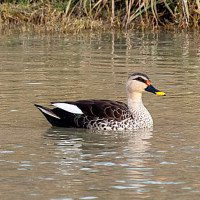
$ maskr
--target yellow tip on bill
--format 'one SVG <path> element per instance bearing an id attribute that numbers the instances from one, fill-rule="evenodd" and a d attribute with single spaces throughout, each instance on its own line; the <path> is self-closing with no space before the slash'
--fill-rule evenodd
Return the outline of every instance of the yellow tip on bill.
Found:
<path id="1" fill-rule="evenodd" d="M 156 95 L 160 95 L 165 96 L 167 95 L 163 92 L 159 91 L 160 92 L 155 92 Z"/>

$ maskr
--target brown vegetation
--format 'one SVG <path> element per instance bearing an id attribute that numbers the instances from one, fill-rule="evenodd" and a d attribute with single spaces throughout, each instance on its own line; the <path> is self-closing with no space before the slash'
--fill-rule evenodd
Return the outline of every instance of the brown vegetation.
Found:
<path id="1" fill-rule="evenodd" d="M 23 32 L 29 31 L 44 32 L 57 32 L 61 33 L 70 32 L 79 32 L 83 30 L 94 30 L 114 28 L 117 29 L 130 29 L 134 28 L 139 29 L 157 29 L 161 28 L 170 29 L 179 28 L 183 29 L 194 28 L 198 29 L 200 24 L 200 0 L 59 0 L 55 1 L 51 0 L 17 0 L 9 1 L 4 0 L 0 5 L 0 26 L 1 30 L 13 28 L 21 30 Z"/>

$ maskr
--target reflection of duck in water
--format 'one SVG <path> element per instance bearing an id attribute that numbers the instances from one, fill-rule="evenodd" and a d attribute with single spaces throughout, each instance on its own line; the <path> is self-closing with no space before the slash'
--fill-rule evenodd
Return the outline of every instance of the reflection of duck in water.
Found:
<path id="1" fill-rule="evenodd" d="M 125 130 L 145 128 L 149 128 L 153 126 L 153 122 L 152 118 L 150 114 L 143 104 L 142 99 L 142 92 L 146 90 L 146 91 L 151 92 L 158 95 L 164 95 L 166 94 L 158 90 L 153 87 L 149 78 L 145 74 L 139 73 L 135 73 L 128 77 L 126 86 L 128 98 L 128 105 L 121 102 L 108 100 L 83 100 L 72 102 L 55 102 L 51 104 L 57 108 L 52 109 L 46 108 L 42 106 L 35 105 L 44 115 L 47 119 L 53 126 L 82 128 L 102 130 Z"/>
<path id="2" fill-rule="evenodd" d="M 70 184 L 70 192 L 75 191 L 76 197 L 80 197 L 85 190 L 90 192 L 95 189 L 102 191 L 108 191 L 105 199 L 114 199 L 109 197 L 109 193 L 111 195 L 114 187 L 116 193 L 120 188 L 120 195 L 127 195 L 127 190 L 131 189 L 131 192 L 142 194 L 144 196 L 149 194 L 145 192 L 147 183 L 154 180 L 154 170 L 151 165 L 155 160 L 154 156 L 151 153 L 152 141 L 153 133 L 147 129 L 142 129 L 135 131 L 117 131 L 117 135 L 110 131 L 96 131 L 85 129 L 68 129 L 55 127 L 47 130 L 46 131 L 43 136 L 43 144 L 48 143 L 48 148 L 44 151 L 49 154 L 49 148 L 52 153 L 49 157 L 53 156 L 53 166 L 54 174 L 59 175 L 65 184 L 66 188 L 66 183 Z M 99 196 L 100 199 L 104 199 L 105 196 Z M 129 199 L 128 197 L 122 199 Z"/>

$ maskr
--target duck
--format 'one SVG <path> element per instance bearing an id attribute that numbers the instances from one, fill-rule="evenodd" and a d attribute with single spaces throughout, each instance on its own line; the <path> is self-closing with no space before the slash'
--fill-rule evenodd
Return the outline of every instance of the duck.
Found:
<path id="1" fill-rule="evenodd" d="M 127 100 L 128 100 L 127 104 L 119 101 L 109 100 L 80 100 L 76 101 L 56 102 L 52 102 L 51 104 L 54 108 L 49 108 L 36 104 L 34 104 L 42 113 L 46 118 L 51 125 L 56 127 L 77 128 L 81 128 L 97 130 L 127 130 L 148 129 L 153 127 L 153 120 L 150 113 L 144 105 L 142 99 L 142 93 L 145 91 L 150 92 L 157 95 L 165 96 L 165 93 L 155 88 L 147 75 L 143 73 L 132 73 L 128 78 L 126 84 Z"/>

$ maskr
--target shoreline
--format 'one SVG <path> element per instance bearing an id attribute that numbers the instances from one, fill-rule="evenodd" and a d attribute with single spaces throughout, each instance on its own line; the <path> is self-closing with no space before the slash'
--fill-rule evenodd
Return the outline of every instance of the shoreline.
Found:
<path id="1" fill-rule="evenodd" d="M 58 33 L 60 34 L 71 33 L 75 34 L 86 31 L 106 31 L 110 30 L 125 31 L 129 30 L 152 31 L 156 30 L 157 31 L 161 30 L 168 31 L 199 31 L 200 19 L 200 5 L 197 4 L 198 0 L 192 4 L 186 3 L 188 4 L 179 5 L 180 12 L 173 10 L 164 0 L 155 5 L 139 4 L 131 5 L 129 1 L 125 1 L 127 5 L 123 4 L 119 5 L 112 0 L 108 1 L 108 0 L 93 1 L 89 0 L 76 1 L 70 0 L 66 2 L 62 1 L 52 3 L 50 0 L 42 1 L 42 2 L 35 0 L 27 0 L 23 1 L 15 1 L 15 3 L 0 3 L 0 31 L 4 33 L 11 31 L 23 33 L 44 33 L 49 34 Z M 79 5 L 81 2 L 86 4 Z M 91 3 L 88 5 L 85 3 Z M 177 9 L 178 4 L 176 6 Z"/>

